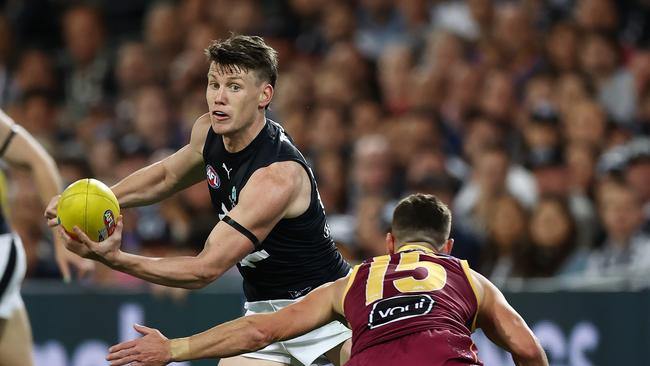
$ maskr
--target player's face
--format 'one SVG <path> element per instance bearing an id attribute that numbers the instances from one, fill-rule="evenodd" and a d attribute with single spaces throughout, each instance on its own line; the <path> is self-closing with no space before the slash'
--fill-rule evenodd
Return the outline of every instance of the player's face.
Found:
<path id="1" fill-rule="evenodd" d="M 206 97 L 209 108 L 212 127 L 215 132 L 222 135 L 230 135 L 238 132 L 253 124 L 258 113 L 262 111 L 269 102 L 272 94 L 272 88 L 268 82 L 258 80 L 255 71 L 249 70 L 248 72 L 237 68 L 223 68 L 212 61 L 208 74 L 208 85 L 206 91 Z"/>

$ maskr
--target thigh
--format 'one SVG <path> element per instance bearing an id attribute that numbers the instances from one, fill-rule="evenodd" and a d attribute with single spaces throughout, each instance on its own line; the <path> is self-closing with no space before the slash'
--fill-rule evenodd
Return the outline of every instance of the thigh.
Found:
<path id="1" fill-rule="evenodd" d="M 9 318 L 0 320 L 0 366 L 5 366 L 22 365 L 29 366 L 33 365 L 32 354 L 32 335 L 28 317 L 24 306 L 19 306 L 12 314 Z"/>
<path id="2" fill-rule="evenodd" d="M 351 339 L 349 339 L 344 342 L 326 352 L 325 354 L 326 358 L 336 366 L 344 365 L 348 361 L 350 357 L 351 351 Z"/>
<path id="3" fill-rule="evenodd" d="M 284 365 L 288 366 L 288 364 L 272 361 L 267 360 L 250 358 L 241 356 L 237 356 L 228 358 L 221 359 L 218 365 L 221 366 L 279 366 Z"/>

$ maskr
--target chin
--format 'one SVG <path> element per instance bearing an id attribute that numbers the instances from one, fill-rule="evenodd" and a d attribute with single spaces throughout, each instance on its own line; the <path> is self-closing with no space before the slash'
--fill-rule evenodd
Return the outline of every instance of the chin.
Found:
<path id="1" fill-rule="evenodd" d="M 217 121 L 219 120 L 212 119 L 211 122 L 211 126 L 213 131 L 218 134 L 222 135 L 226 134 L 230 134 L 236 131 L 237 130 L 231 120 L 221 121 Z"/>

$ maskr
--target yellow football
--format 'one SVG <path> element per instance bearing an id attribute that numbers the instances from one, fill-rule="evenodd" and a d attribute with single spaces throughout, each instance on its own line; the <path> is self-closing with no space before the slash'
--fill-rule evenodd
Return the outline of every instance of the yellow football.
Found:
<path id="1" fill-rule="evenodd" d="M 61 195 L 57 208 L 57 214 L 63 227 L 72 237 L 76 238 L 73 228 L 77 226 L 84 232 L 94 241 L 103 241 L 114 232 L 120 212 L 118 200 L 110 188 L 103 183 L 95 179 L 88 178 L 76 181 L 67 187 Z"/>

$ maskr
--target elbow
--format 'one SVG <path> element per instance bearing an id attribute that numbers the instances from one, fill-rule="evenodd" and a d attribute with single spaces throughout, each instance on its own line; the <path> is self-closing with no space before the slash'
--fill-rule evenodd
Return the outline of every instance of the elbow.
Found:
<path id="1" fill-rule="evenodd" d="M 199 289 L 203 288 L 207 286 L 218 278 L 222 275 L 224 271 L 219 268 L 216 268 L 208 266 L 197 266 L 198 270 L 194 275 L 192 280 L 187 284 L 187 288 L 192 289 Z"/>
<path id="2" fill-rule="evenodd" d="M 516 359 L 524 364 L 539 365 L 547 365 L 546 356 L 544 351 L 541 345 L 535 336 L 532 336 L 528 341 L 521 345 L 514 356 L 516 355 Z"/>
<path id="3" fill-rule="evenodd" d="M 248 325 L 246 328 L 248 331 L 246 351 L 252 352 L 260 349 L 276 341 L 275 337 L 271 329 L 266 328 L 250 319 L 249 318 Z"/>

